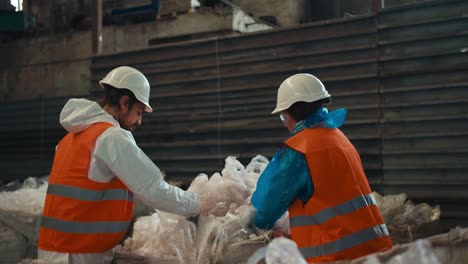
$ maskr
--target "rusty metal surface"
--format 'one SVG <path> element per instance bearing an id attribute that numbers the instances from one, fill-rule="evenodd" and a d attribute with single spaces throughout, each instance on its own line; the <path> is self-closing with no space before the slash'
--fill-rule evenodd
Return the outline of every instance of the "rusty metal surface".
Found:
<path id="1" fill-rule="evenodd" d="M 434 1 L 429 1 L 417 4 L 388 8 L 381 10 L 378 15 L 378 24 L 379 29 L 396 27 L 403 28 L 408 27 L 408 25 L 424 24 L 435 21 L 444 21 L 462 18 L 466 16 L 468 9 L 468 2 L 457 0 L 438 0 Z"/>
<path id="2" fill-rule="evenodd" d="M 328 23 L 316 23 L 297 27 L 290 29 L 273 30 L 259 33 L 246 34 L 239 36 L 218 38 L 214 38 L 192 42 L 166 45 L 137 52 L 128 52 L 117 55 L 99 56 L 94 58 L 91 68 L 93 72 L 101 68 L 110 68 L 114 65 L 124 63 L 138 66 L 150 63 L 153 61 L 164 61 L 183 58 L 190 58 L 196 56 L 212 56 L 214 51 L 217 49 L 219 53 L 226 53 L 241 52 L 247 50 L 258 49 L 262 49 L 270 47 L 289 45 L 293 43 L 300 43 L 351 36 L 375 32 L 375 19 L 371 15 L 353 19 L 343 19 Z"/>

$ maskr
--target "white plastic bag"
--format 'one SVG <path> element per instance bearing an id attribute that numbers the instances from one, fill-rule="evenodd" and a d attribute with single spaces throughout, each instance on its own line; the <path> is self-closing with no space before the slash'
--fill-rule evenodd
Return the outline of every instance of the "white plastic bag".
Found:
<path id="1" fill-rule="evenodd" d="M 256 251 L 248 260 L 248 264 L 255 264 L 260 263 L 264 259 L 267 264 L 287 264 L 291 263 L 300 264 L 305 264 L 307 263 L 299 251 L 296 243 L 289 239 L 282 237 L 273 239 L 266 248 L 261 248 Z"/>
<path id="2" fill-rule="evenodd" d="M 418 240 L 411 244 L 405 253 L 395 256 L 386 263 L 389 264 L 411 264 L 415 263 L 422 264 L 442 264 L 438 259 L 436 255 L 433 253 L 433 249 L 430 242 L 427 240 Z"/>

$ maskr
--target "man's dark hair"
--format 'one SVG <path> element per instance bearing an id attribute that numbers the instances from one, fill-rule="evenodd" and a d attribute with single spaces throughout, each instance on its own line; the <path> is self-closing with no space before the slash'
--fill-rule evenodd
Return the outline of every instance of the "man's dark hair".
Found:
<path id="1" fill-rule="evenodd" d="M 329 103 L 331 100 L 330 98 L 326 98 L 321 100 L 313 102 L 306 102 L 300 101 L 295 103 L 288 109 L 287 110 L 288 114 L 296 121 L 299 122 L 303 120 L 309 116 L 314 113 L 320 108 L 321 108 L 323 104 Z"/>
<path id="2" fill-rule="evenodd" d="M 130 100 L 129 99 L 129 104 L 130 110 L 133 106 L 137 101 L 137 100 L 134 94 L 130 90 L 126 89 L 119 89 L 112 86 L 111 85 L 103 84 L 105 92 L 104 96 L 103 97 L 100 102 L 100 104 L 103 108 L 104 105 L 115 106 L 119 108 L 120 108 L 120 100 L 122 96 L 128 96 Z"/>

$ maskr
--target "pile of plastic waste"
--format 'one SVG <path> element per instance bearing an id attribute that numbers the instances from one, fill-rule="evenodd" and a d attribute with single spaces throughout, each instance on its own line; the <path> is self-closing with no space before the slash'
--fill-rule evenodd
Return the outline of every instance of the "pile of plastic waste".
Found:
<path id="1" fill-rule="evenodd" d="M 411 200 L 407 200 L 407 196 L 405 193 L 394 195 L 387 195 L 383 196 L 373 191 L 377 204 L 387 226 L 416 225 L 427 223 L 437 220 L 440 218 L 441 211 L 439 206 L 431 207 L 428 203 L 423 203 L 415 205 Z"/>
<path id="2" fill-rule="evenodd" d="M 10 183 L 3 187 L 4 190 L 11 190 L 9 191 L 4 191 L 0 192 L 0 210 L 9 211 L 19 211 L 30 214 L 34 215 L 38 215 L 42 214 L 43 209 L 45 201 L 45 197 L 48 184 L 44 179 L 34 178 L 29 177 L 20 185 L 19 183 L 15 182 Z"/>
<path id="3" fill-rule="evenodd" d="M 252 264 L 263 263 L 262 261 L 269 264 L 286 264 L 290 263 L 301 264 L 305 264 L 307 263 L 299 251 L 296 244 L 293 241 L 283 237 L 273 239 L 266 247 L 257 250 L 248 260 L 247 264 Z"/>
<path id="4" fill-rule="evenodd" d="M 196 230 L 195 224 L 182 217 L 158 211 L 149 216 L 140 217 L 135 223 L 133 229 L 133 236 L 124 242 L 124 251 L 133 252 L 146 257 L 156 263 L 162 260 L 173 260 L 177 263 L 193 263 L 196 258 L 196 252 L 194 245 Z"/>
<path id="5" fill-rule="evenodd" d="M 401 254 L 394 256 L 387 261 L 382 261 L 375 255 L 369 256 L 364 263 L 367 264 L 381 264 L 385 263 L 390 264 L 410 263 L 433 264 L 440 264 L 442 263 L 438 258 L 434 252 L 434 249 L 429 241 L 425 240 L 418 240 L 413 243 L 411 243 L 406 251 Z"/>
<path id="6" fill-rule="evenodd" d="M 133 227 L 133 235 L 126 240 L 120 252 L 136 258 L 140 257 L 152 263 L 246 263 L 248 259 L 250 263 L 282 263 L 286 260 L 294 259 L 294 263 L 302 263 L 303 260 L 293 242 L 284 238 L 274 239 L 273 231 L 261 230 L 252 225 L 255 211 L 250 202 L 250 198 L 255 190 L 258 178 L 269 163 L 268 159 L 262 156 L 255 156 L 247 166 L 242 165 L 235 157 L 227 157 L 225 168 L 209 177 L 205 174 L 200 174 L 192 181 L 189 190 L 207 198 L 211 203 L 205 205 L 202 212 L 208 212 L 195 220 L 159 211 L 149 215 L 138 218 Z M 426 204 L 415 204 L 407 200 L 406 194 L 380 196 L 374 193 L 379 208 L 389 228 L 405 226 L 415 226 L 436 220 L 440 217 L 440 209 Z M 0 191 L 0 211 L 20 211 L 34 215 L 40 215 L 43 209 L 47 186 L 47 181 L 30 178 L 23 183 L 16 182 L 2 187 Z M 274 226 L 289 234 L 289 222 L 287 212 Z M 425 254 L 431 245 L 424 242 L 419 242 L 409 248 L 408 252 L 427 250 L 416 254 Z M 384 262 L 380 259 L 368 260 L 368 264 L 387 263 L 409 263 L 401 253 L 399 257 L 406 262 Z"/>
<path id="7" fill-rule="evenodd" d="M 426 239 L 420 239 L 411 243 L 396 245 L 389 251 L 371 254 L 354 260 L 344 261 L 328 262 L 335 264 L 415 264 L 413 263 L 424 264 L 467 263 L 468 259 L 468 228 L 454 228 L 450 232 L 430 237 Z M 300 254 L 296 245 L 293 241 L 283 238 L 275 238 L 267 246 L 256 251 L 248 260 L 247 264 L 258 264 L 262 263 L 271 264 L 302 263 L 306 263 Z"/>
<path id="8" fill-rule="evenodd" d="M 27 178 L 24 182 L 14 181 L 0 187 L 0 249 L 1 263 L 18 263 L 23 257 L 34 257 L 36 253 L 35 246 L 40 215 L 44 206 L 47 184 L 46 180 L 35 178 Z"/>
<path id="9" fill-rule="evenodd" d="M 375 192 L 373 193 L 380 211 L 390 233 L 393 243 L 396 244 L 411 242 L 418 238 L 421 238 L 441 233 L 442 232 L 441 228 L 437 223 L 441 215 L 441 211 L 439 206 L 432 207 L 426 203 L 415 204 L 411 201 L 407 200 L 407 196 L 405 193 L 393 195 L 388 195 L 382 196 Z"/>
<path id="10" fill-rule="evenodd" d="M 271 238 L 272 232 L 258 229 L 252 226 L 254 214 L 254 210 L 250 203 L 250 197 L 255 189 L 258 178 L 269 162 L 267 158 L 260 156 L 255 156 L 246 168 L 235 157 L 227 157 L 225 167 L 221 173 L 216 173 L 209 178 L 206 174 L 200 174 L 191 183 L 189 190 L 195 192 L 211 201 L 202 211 L 207 213 L 199 217 L 197 226 L 186 218 L 157 211 L 151 216 L 138 218 L 134 226 L 133 236 L 125 241 L 123 249 L 146 257 L 154 263 L 164 260 L 173 259 L 178 261 L 173 263 L 239 263 L 246 260 L 258 249 L 266 245 Z"/>
<path id="11" fill-rule="evenodd" d="M 161 260 L 176 259 L 181 263 L 245 263 L 258 249 L 262 249 L 265 255 L 285 254 L 290 257 L 294 255 L 293 250 L 289 250 L 294 244 L 288 243 L 283 240 L 268 245 L 273 237 L 272 231 L 259 230 L 252 225 L 255 212 L 249 201 L 256 187 L 256 182 L 269 162 L 265 157 L 257 156 L 245 167 L 233 157 L 227 157 L 225 167 L 220 173 L 216 173 L 209 177 L 205 174 L 198 175 L 191 183 L 189 191 L 197 192 L 201 196 L 207 196 L 212 203 L 206 205 L 203 211 L 209 214 L 200 216 L 197 226 L 183 217 L 157 212 L 149 217 L 140 218 L 135 225 L 133 237 L 127 240 L 123 250 L 145 256 L 155 263 Z M 433 208 L 426 204 L 415 205 L 410 201 L 406 201 L 406 194 L 382 196 L 374 192 L 376 200 L 385 220 L 391 226 L 427 223 L 439 218 L 441 212 L 438 207 Z M 288 215 L 286 214 L 274 225 L 285 233 L 289 233 L 289 226 Z M 271 260 L 266 263 L 282 263 Z M 269 252 L 267 247 L 274 247 Z M 283 248 L 284 252 L 278 249 Z"/>

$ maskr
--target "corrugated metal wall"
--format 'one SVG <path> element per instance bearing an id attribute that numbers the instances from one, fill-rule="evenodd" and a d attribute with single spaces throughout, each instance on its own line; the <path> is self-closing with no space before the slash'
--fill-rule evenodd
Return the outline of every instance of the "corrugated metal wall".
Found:
<path id="1" fill-rule="evenodd" d="M 375 15 L 309 24 L 294 28 L 232 37 L 206 39 L 196 42 L 173 44 L 133 52 L 93 58 L 91 71 L 94 84 L 116 65 L 132 65 L 147 75 L 153 87 L 151 103 L 157 111 L 144 117 L 144 124 L 136 134 L 137 141 L 144 150 L 170 178 L 189 180 L 201 172 L 210 174 L 223 168 L 225 156 L 234 155 L 246 164 L 256 153 L 270 157 L 288 134 L 277 117 L 269 115 L 275 105 L 277 88 L 283 79 L 296 72 L 309 72 L 323 80 L 333 97 L 333 103 L 329 108 L 346 107 L 350 112 L 343 129 L 360 152 L 369 179 L 375 190 L 385 193 L 407 192 L 411 198 L 441 203 L 444 216 L 458 219 L 467 218 L 468 186 L 468 89 L 468 53 L 461 52 L 468 47 L 468 2 L 461 0 L 449 0 L 432 2 L 384 10 Z M 17 124 L 16 128 L 2 130 L 3 145 L 14 145 L 17 140 L 26 146 L 28 141 L 19 133 L 21 125 Z M 43 137 L 55 140 L 62 131 L 55 129 L 41 130 Z M 3 155 L 9 157 L 0 164 L 9 167 L 16 149 Z M 2 117 L 6 115 L 13 106 L 2 106 Z M 49 118 L 57 120 L 59 116 L 54 112 Z M 19 155 L 27 155 L 28 149 L 24 148 Z M 38 120 L 30 123 L 33 130 Z M 47 143 L 48 150 L 55 145 Z M 41 154 L 48 157 L 51 151 Z"/>
<path id="2" fill-rule="evenodd" d="M 139 143 L 157 164 L 172 177 L 192 177 L 201 172 L 211 173 L 220 170 L 224 165 L 224 157 L 234 155 L 246 162 L 258 153 L 269 156 L 288 134 L 277 117 L 268 115 L 275 106 L 277 85 L 290 74 L 301 71 L 312 72 L 325 81 L 338 105 L 346 106 L 351 112 L 346 129 L 352 139 L 363 151 L 363 157 L 370 174 L 378 180 L 381 166 L 378 130 L 378 73 L 375 18 L 370 16 L 352 20 L 344 20 L 329 24 L 324 23 L 280 31 L 276 31 L 231 38 L 213 39 L 195 43 L 187 43 L 177 46 L 171 45 L 138 52 L 94 58 L 92 65 L 93 81 L 97 81 L 116 65 L 129 64 L 143 71 L 148 77 L 153 87 L 153 104 L 158 111 L 145 117 L 145 125 L 138 134 Z"/>
<path id="3" fill-rule="evenodd" d="M 42 99 L 25 101 L 0 105 L 0 118 L 3 122 L 0 126 L 0 185 L 16 179 L 21 180 L 31 176 L 38 177 L 49 175 L 56 143 L 65 135 L 65 131 L 58 122 L 59 112 L 68 98 Z"/>
<path id="4" fill-rule="evenodd" d="M 193 177 L 198 172 L 212 173 L 221 170 L 225 156 L 234 155 L 246 162 L 257 153 L 269 156 L 273 154 L 277 145 L 288 135 L 276 117 L 268 116 L 275 104 L 276 88 L 283 79 L 296 72 L 309 72 L 323 80 L 334 97 L 332 108 L 345 106 L 349 111 L 349 117 L 343 129 L 359 150 L 369 179 L 375 190 L 385 193 L 407 192 L 412 199 L 433 201 L 441 204 L 445 217 L 468 217 L 468 172 L 468 89 L 468 53 L 462 53 L 462 48 L 468 48 L 468 1 L 435 1 L 426 3 L 384 10 L 377 14 L 352 19 L 306 25 L 298 28 L 227 38 L 217 38 L 194 43 L 166 46 L 138 52 L 95 58 L 91 65 L 95 82 L 113 67 L 122 64 L 134 65 L 148 75 L 153 86 L 154 104 L 159 111 L 149 116 L 143 132 L 138 134 L 140 144 L 156 163 L 171 177 Z"/>
<path id="5" fill-rule="evenodd" d="M 386 193 L 407 192 L 413 199 L 434 200 L 441 205 L 444 217 L 468 217 L 468 53 L 463 49 L 468 48 L 468 1 L 441 1 L 382 11 L 378 16 L 378 44 L 380 72 L 380 85 L 382 117 L 382 127 L 383 187 Z"/>

